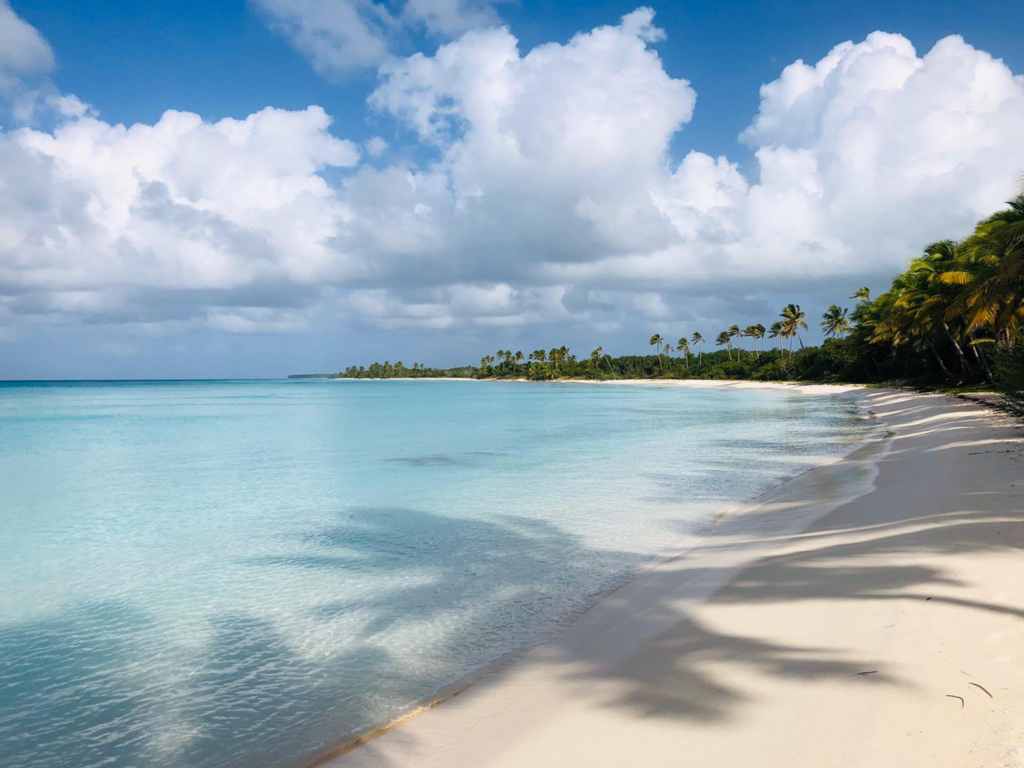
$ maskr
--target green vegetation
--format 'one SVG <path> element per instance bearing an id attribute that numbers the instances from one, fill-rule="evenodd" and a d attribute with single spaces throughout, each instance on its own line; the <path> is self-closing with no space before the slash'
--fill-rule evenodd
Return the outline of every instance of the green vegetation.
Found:
<path id="1" fill-rule="evenodd" d="M 367 367 L 361 366 L 350 366 L 340 373 L 334 375 L 335 378 L 350 378 L 381 379 L 404 378 L 455 378 L 477 376 L 479 369 L 472 366 L 447 369 L 431 368 L 421 363 L 413 363 L 412 367 L 405 366 L 400 360 L 393 364 L 386 360 L 384 363 L 373 363 Z M 488 362 L 493 363 L 495 358 L 491 357 L 481 361 L 482 366 Z"/>
<path id="2" fill-rule="evenodd" d="M 858 301 L 852 311 L 834 303 L 821 314 L 820 326 L 827 339 L 818 347 L 804 347 L 800 331 L 808 331 L 807 315 L 798 304 L 787 304 L 768 328 L 758 323 L 742 329 L 734 324 L 713 336 L 720 350 L 705 353 L 702 331 L 673 345 L 659 332 L 648 339 L 656 354 L 611 357 L 599 346 L 581 361 L 565 347 L 529 352 L 503 350 L 481 359 L 479 366 L 444 369 L 374 363 L 366 369 L 351 367 L 340 376 L 354 378 L 454 377 L 552 379 L 691 378 L 911 384 L 947 388 L 997 387 L 1019 398 L 1024 386 L 1024 196 L 1020 194 L 1005 209 L 980 222 L 971 236 L 959 242 L 944 240 L 928 245 L 893 282 L 889 290 L 872 299 L 867 287 L 856 290 L 850 298 Z M 777 347 L 764 344 L 765 336 L 779 341 Z"/>

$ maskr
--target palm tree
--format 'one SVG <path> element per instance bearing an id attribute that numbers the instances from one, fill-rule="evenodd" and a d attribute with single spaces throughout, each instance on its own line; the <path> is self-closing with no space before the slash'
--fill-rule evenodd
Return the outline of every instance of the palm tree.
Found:
<path id="1" fill-rule="evenodd" d="M 524 356 L 522 351 L 516 351 L 515 355 L 512 358 L 514 362 L 513 367 L 513 372 L 516 372 L 515 364 L 520 363 L 524 360 Z"/>
<path id="2" fill-rule="evenodd" d="M 694 332 L 691 337 L 691 342 L 696 345 L 699 345 L 699 358 L 698 363 L 702 368 L 702 354 L 703 346 L 705 342 L 703 335 L 699 332 Z"/>
<path id="3" fill-rule="evenodd" d="M 766 329 L 764 325 L 760 323 L 753 326 L 756 332 L 755 339 L 761 342 L 761 351 L 764 351 L 763 342 L 764 336 L 765 338 Z"/>
<path id="4" fill-rule="evenodd" d="M 848 333 L 852 326 L 847 316 L 848 310 L 833 303 L 822 316 L 821 327 L 826 336 L 831 337 L 838 337 L 842 338 L 844 334 Z"/>
<path id="5" fill-rule="evenodd" d="M 728 331 L 721 331 L 716 338 L 716 344 L 719 346 L 727 346 L 729 358 L 730 362 L 732 360 L 731 355 L 731 338 Z"/>
<path id="6" fill-rule="evenodd" d="M 759 358 L 760 351 L 757 346 L 758 332 L 757 326 L 753 325 L 749 325 L 743 330 L 742 335 L 751 338 L 754 342 L 755 357 Z"/>
<path id="7" fill-rule="evenodd" d="M 557 374 L 558 370 L 558 365 L 562 358 L 560 350 L 557 348 L 552 348 L 548 354 L 548 358 L 551 364 L 552 372 Z"/>
<path id="8" fill-rule="evenodd" d="M 598 367 L 599 362 L 603 355 L 603 347 L 599 346 L 592 351 L 590 355 L 590 358 L 592 365 L 593 370 L 596 372 Z"/>
<path id="9" fill-rule="evenodd" d="M 566 361 L 567 358 L 574 361 L 574 358 L 568 354 L 569 351 L 567 347 L 563 346 L 562 347 L 553 349 L 549 352 L 548 356 L 554 371 L 557 372 L 560 364 Z"/>
<path id="10" fill-rule="evenodd" d="M 663 338 L 660 334 L 652 335 L 649 341 L 649 345 L 656 345 L 658 352 L 658 356 L 659 366 L 664 374 L 664 368 L 663 364 L 661 360 L 661 349 L 663 342 Z"/>
<path id="11" fill-rule="evenodd" d="M 799 340 L 801 348 L 803 348 L 802 339 L 799 333 L 799 329 L 808 330 L 808 326 L 804 320 L 805 314 L 801 309 L 799 305 L 790 303 L 784 308 L 781 314 L 784 332 L 791 341 L 794 336 Z M 792 340 L 789 347 L 792 353 Z"/>
<path id="12" fill-rule="evenodd" d="M 737 339 L 737 361 L 739 361 L 741 356 L 741 350 L 739 346 L 739 339 L 742 337 L 743 333 L 737 324 L 735 324 L 729 327 L 728 331 L 729 337 Z"/>
<path id="13" fill-rule="evenodd" d="M 684 353 L 685 363 L 686 368 L 688 371 L 688 363 L 690 351 L 689 341 L 684 337 L 678 339 L 677 350 Z"/>
<path id="14" fill-rule="evenodd" d="M 774 321 L 770 327 L 769 332 L 770 338 L 779 338 L 779 347 L 781 353 L 783 350 L 783 339 L 786 338 L 782 321 Z"/>
<path id="15" fill-rule="evenodd" d="M 855 291 L 849 298 L 860 300 L 858 301 L 870 302 L 870 290 L 867 286 L 863 286 Z"/>
<path id="16" fill-rule="evenodd" d="M 977 226 L 975 232 L 964 244 L 960 269 L 951 269 L 942 275 L 943 282 L 964 287 L 948 310 L 951 315 L 958 314 L 965 319 L 967 332 L 972 335 L 986 331 L 989 339 L 975 338 L 972 344 L 993 343 L 1014 347 L 1016 335 L 1024 328 L 1024 192 L 1008 202 L 1010 208 L 992 215 Z"/>

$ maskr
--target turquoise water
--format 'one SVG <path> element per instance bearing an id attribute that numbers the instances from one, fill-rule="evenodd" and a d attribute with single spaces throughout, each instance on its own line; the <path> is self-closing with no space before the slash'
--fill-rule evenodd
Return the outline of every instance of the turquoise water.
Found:
<path id="1" fill-rule="evenodd" d="M 0 384 L 0 764 L 7 766 L 300 766 L 359 729 L 388 720 L 431 692 L 509 651 L 549 636 L 634 569 L 726 506 L 847 449 L 866 429 L 850 400 L 773 391 L 728 391 L 622 386 L 457 382 L 339 382 L 309 381 Z"/>

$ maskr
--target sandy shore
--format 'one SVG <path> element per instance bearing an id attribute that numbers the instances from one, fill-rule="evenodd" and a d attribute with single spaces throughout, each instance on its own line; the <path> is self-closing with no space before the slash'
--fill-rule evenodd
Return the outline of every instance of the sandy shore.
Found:
<path id="1" fill-rule="evenodd" d="M 795 391 L 806 394 L 834 394 L 864 389 L 862 385 L 809 384 L 793 382 L 764 382 L 745 380 L 658 379 L 615 379 L 607 380 L 585 379 L 559 379 L 536 381 L 525 378 L 504 379 L 490 378 L 481 379 L 469 377 L 411 377 L 390 379 L 372 378 L 332 378 L 326 380 L 337 381 L 448 381 L 521 383 L 538 384 L 582 384 L 612 386 L 618 385 L 696 388 L 709 389 L 767 389 Z"/>
<path id="2" fill-rule="evenodd" d="M 793 382 L 765 382 L 745 380 L 659 379 L 623 379 L 602 381 L 582 379 L 562 379 L 553 383 L 571 383 L 605 385 L 629 385 L 734 390 L 777 390 L 792 391 L 804 394 L 837 394 L 865 390 L 865 386 L 853 384 L 812 384 Z M 528 381 L 523 378 L 516 381 Z"/>
<path id="3" fill-rule="evenodd" d="M 723 515 L 711 535 L 690 541 L 592 608 L 554 641 L 532 649 L 515 662 L 436 707 L 325 764 L 333 766 L 466 766 L 1024 766 L 1024 429 L 978 404 L 937 396 L 864 389 L 860 395 L 879 424 L 879 436 L 842 461 L 806 473 Z"/>

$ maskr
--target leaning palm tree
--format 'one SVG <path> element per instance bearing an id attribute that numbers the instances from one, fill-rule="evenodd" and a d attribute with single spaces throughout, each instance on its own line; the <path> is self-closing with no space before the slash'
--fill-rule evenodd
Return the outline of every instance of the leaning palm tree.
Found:
<path id="1" fill-rule="evenodd" d="M 684 353 L 686 367 L 688 371 L 688 361 L 690 352 L 689 341 L 684 337 L 678 340 L 677 350 Z"/>
<path id="2" fill-rule="evenodd" d="M 799 333 L 800 329 L 809 330 L 804 318 L 805 314 L 801 309 L 799 305 L 790 303 L 784 308 L 781 314 L 783 324 L 783 328 L 787 336 L 791 340 L 790 345 L 790 350 L 792 353 L 792 338 L 795 336 L 803 349 L 802 339 Z"/>
<path id="3" fill-rule="evenodd" d="M 952 268 L 941 276 L 943 282 L 964 287 L 949 308 L 948 314 L 962 317 L 975 346 L 982 343 L 1012 347 L 1024 326 L 1024 192 L 1008 202 L 1010 208 L 999 212 L 978 224 L 974 233 L 965 244 L 960 268 Z M 976 338 L 980 332 L 984 338 Z"/>
<path id="4" fill-rule="evenodd" d="M 698 362 L 699 366 L 702 366 L 702 354 L 703 346 L 705 342 L 703 335 L 699 332 L 694 332 L 691 337 L 691 343 L 699 346 L 698 350 L 699 352 L 699 358 Z"/>
<path id="5" fill-rule="evenodd" d="M 821 327 L 827 337 L 838 337 L 842 338 L 851 328 L 851 323 L 847 316 L 848 310 L 833 303 L 822 316 Z"/>
<path id="6" fill-rule="evenodd" d="M 731 341 L 731 337 L 728 331 L 721 331 L 716 338 L 716 344 L 719 346 L 727 346 L 728 353 L 730 362 L 732 360 L 731 355 L 731 350 L 732 346 Z"/>
<path id="7" fill-rule="evenodd" d="M 603 347 L 599 346 L 591 352 L 590 357 L 592 365 L 592 369 L 596 372 L 598 368 L 599 361 L 603 355 Z"/>
<path id="8" fill-rule="evenodd" d="M 653 334 L 649 341 L 649 345 L 657 345 L 659 366 L 664 374 L 664 367 L 661 358 L 661 347 L 664 342 L 663 337 L 659 334 Z"/>

